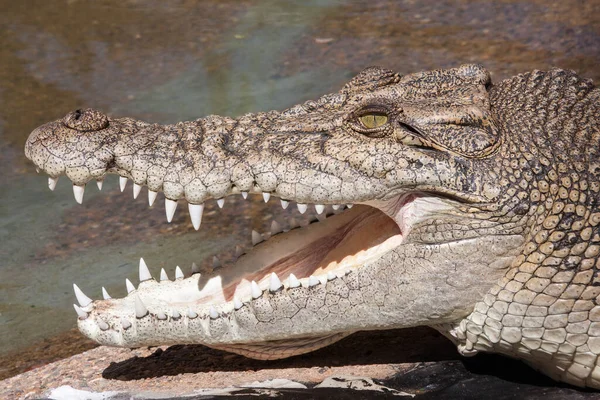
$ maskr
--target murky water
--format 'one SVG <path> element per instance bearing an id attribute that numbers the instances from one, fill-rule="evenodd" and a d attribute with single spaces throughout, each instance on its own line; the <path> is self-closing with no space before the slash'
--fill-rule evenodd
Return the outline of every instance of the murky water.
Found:
<path id="1" fill-rule="evenodd" d="M 132 201 L 129 186 L 125 194 L 119 193 L 115 178 L 108 180 L 101 195 L 92 186 L 86 190 L 83 207 L 74 202 L 70 185 L 64 177 L 54 193 L 47 189 L 46 182 L 25 159 L 22 150 L 27 135 L 35 126 L 60 117 L 76 107 L 96 107 L 116 116 L 131 116 L 165 124 L 213 113 L 232 115 L 261 110 L 280 109 L 338 88 L 359 69 L 376 64 L 405 73 L 472 62 L 482 63 L 499 79 L 534 68 L 545 69 L 554 65 L 577 70 L 584 76 L 600 81 L 600 3 L 596 1 L 479 1 L 437 2 L 435 7 L 416 1 L 306 1 L 302 2 L 252 1 L 95 1 L 36 1 L 20 2 L 0 1 L 0 227 L 0 354 L 6 354 L 76 325 L 71 284 L 76 281 L 91 297 L 99 297 L 103 285 L 115 296 L 125 295 L 124 278 L 136 279 L 137 259 L 143 255 L 155 275 L 162 266 L 172 273 L 176 264 L 185 267 L 231 251 L 237 242 L 249 241 L 249 230 L 265 228 L 272 216 L 279 217 L 278 207 L 229 199 L 224 212 L 208 205 L 200 233 L 193 230 L 183 206 L 172 225 L 166 223 L 161 202 L 149 210 L 142 198 Z"/>

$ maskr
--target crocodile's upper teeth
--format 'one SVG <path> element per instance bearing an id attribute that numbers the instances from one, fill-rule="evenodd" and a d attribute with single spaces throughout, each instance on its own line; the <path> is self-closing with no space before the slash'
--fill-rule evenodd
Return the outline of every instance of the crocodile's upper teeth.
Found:
<path id="1" fill-rule="evenodd" d="M 264 201 L 266 204 L 269 200 L 271 195 L 269 194 L 271 193 L 264 192 L 262 193 Z"/>
<path id="2" fill-rule="evenodd" d="M 120 177 L 119 179 L 119 183 L 121 192 L 123 192 L 126 186 L 128 179 L 125 177 Z"/>
<path id="3" fill-rule="evenodd" d="M 135 200 L 138 196 L 141 190 L 142 186 L 134 182 L 133 187 L 133 197 Z"/>
<path id="4" fill-rule="evenodd" d="M 304 214 L 305 213 L 307 209 L 307 204 L 297 203 L 297 207 L 299 212 L 302 214 Z"/>
<path id="5" fill-rule="evenodd" d="M 86 186 L 73 185 L 73 191 L 75 199 L 77 203 L 82 204 L 85 187 Z"/>
<path id="6" fill-rule="evenodd" d="M 325 209 L 325 206 L 321 204 L 315 204 L 315 206 L 314 206 L 317 213 L 318 214 L 322 214 Z"/>
<path id="7" fill-rule="evenodd" d="M 262 242 L 263 240 L 263 238 L 261 234 L 254 230 L 252 232 L 252 243 L 254 246 Z"/>
<path id="8" fill-rule="evenodd" d="M 189 213 L 192 221 L 192 224 L 195 230 L 197 230 L 200 228 L 201 222 L 204 206 L 204 204 L 193 204 L 189 203 L 188 205 L 189 209 Z"/>
<path id="9" fill-rule="evenodd" d="M 225 201 L 225 199 L 223 198 L 217 200 L 217 204 L 219 208 L 223 208 Z"/>
<path id="10" fill-rule="evenodd" d="M 287 209 L 288 205 L 289 207 L 289 202 L 285 200 L 281 199 L 280 202 L 281 200 L 281 205 L 283 209 Z"/>
<path id="11" fill-rule="evenodd" d="M 157 196 L 158 192 L 154 191 L 153 191 L 149 189 L 148 192 L 148 200 L 149 206 L 152 206 Z"/>
<path id="12" fill-rule="evenodd" d="M 246 191 L 242 191 L 241 194 L 244 199 L 247 199 L 248 195 L 248 192 Z"/>
<path id="13" fill-rule="evenodd" d="M 96 180 L 96 183 L 99 190 L 101 191 L 103 186 L 103 180 Z"/>
<path id="14" fill-rule="evenodd" d="M 48 186 L 50 190 L 54 191 L 57 183 L 59 179 L 58 177 L 54 178 L 50 177 L 48 177 Z"/>
<path id="15" fill-rule="evenodd" d="M 165 206 L 167 221 L 170 223 L 172 221 L 177 205 L 177 201 L 171 200 L 167 198 L 165 198 Z"/>

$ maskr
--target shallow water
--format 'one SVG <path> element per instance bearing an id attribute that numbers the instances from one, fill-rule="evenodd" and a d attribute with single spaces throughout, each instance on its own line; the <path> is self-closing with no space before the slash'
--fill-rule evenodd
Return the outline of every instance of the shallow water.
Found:
<path id="1" fill-rule="evenodd" d="M 172 225 L 166 223 L 160 197 L 153 209 L 148 209 L 142 196 L 132 203 L 129 185 L 124 195 L 117 190 L 117 178 L 107 179 L 102 195 L 90 184 L 82 207 L 73 201 L 70 184 L 63 177 L 54 193 L 47 189 L 45 180 L 24 157 L 22 149 L 29 132 L 38 125 L 57 118 L 78 107 L 96 107 L 116 116 L 129 116 L 167 124 L 213 113 L 233 115 L 262 110 L 280 109 L 336 89 L 365 66 L 380 65 L 406 73 L 427 69 L 455 66 L 467 62 L 480 62 L 490 69 L 495 80 L 535 68 L 546 69 L 554 65 L 577 70 L 585 77 L 600 79 L 600 6 L 599 2 L 501 1 L 492 3 L 476 1 L 436 2 L 435 8 L 416 1 L 312 1 L 298 2 L 208 1 L 204 2 L 118 1 L 40 1 L 16 2 L 0 1 L 0 164 L 2 168 L 0 200 L 0 354 L 5 354 L 75 326 L 71 282 L 76 282 L 92 297 L 99 297 L 103 285 L 115 296 L 125 295 L 124 278 L 136 279 L 138 258 L 143 255 L 155 276 L 162 266 L 172 275 L 175 264 L 187 269 L 192 262 L 205 263 L 215 255 L 230 252 L 237 242 L 249 241 L 250 229 L 264 229 L 281 211 L 274 205 L 263 206 L 262 200 L 244 203 L 230 199 L 224 212 L 208 206 L 200 233 L 193 230 L 182 205 Z"/>

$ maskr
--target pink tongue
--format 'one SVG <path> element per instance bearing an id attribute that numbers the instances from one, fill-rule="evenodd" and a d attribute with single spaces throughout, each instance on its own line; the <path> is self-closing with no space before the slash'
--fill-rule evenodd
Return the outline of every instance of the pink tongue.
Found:
<path id="1" fill-rule="evenodd" d="M 246 254 L 240 257 L 235 264 L 220 271 L 226 301 L 232 301 L 234 294 L 241 298 L 250 294 L 250 283 L 253 279 L 258 283 L 269 278 L 270 272 L 275 272 L 283 282 L 292 273 L 299 279 L 313 275 L 325 273 L 328 264 L 341 261 L 345 257 L 382 243 L 391 236 L 400 234 L 400 230 L 394 221 L 378 210 L 368 206 L 357 205 L 351 209 L 329 218 L 325 222 L 313 223 L 307 227 L 276 235 L 268 240 L 259 244 Z M 267 287 L 264 283 L 261 287 Z"/>

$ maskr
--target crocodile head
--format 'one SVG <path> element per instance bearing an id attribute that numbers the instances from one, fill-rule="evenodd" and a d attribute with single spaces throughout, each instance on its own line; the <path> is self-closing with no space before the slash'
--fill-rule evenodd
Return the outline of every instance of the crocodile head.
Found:
<path id="1" fill-rule="evenodd" d="M 92 109 L 74 111 L 64 118 L 37 128 L 29 137 L 25 149 L 27 157 L 50 176 L 51 188 L 61 174 L 72 180 L 75 196 L 80 203 L 87 183 L 112 173 L 134 182 L 134 195 L 147 185 L 151 204 L 159 191 L 164 192 L 167 220 L 171 219 L 179 200 L 186 200 L 194 228 L 200 227 L 204 202 L 232 195 L 255 193 L 280 198 L 284 209 L 293 201 L 302 213 L 311 203 L 322 216 L 337 210 L 317 223 L 286 230 L 274 222 L 270 236 L 253 233 L 253 247 L 231 264 L 208 274 L 193 273 L 185 279 L 180 271 L 175 280 L 154 280 L 140 262 L 140 285 L 122 299 L 90 300 L 76 288 L 80 331 L 101 344 L 127 347 L 181 343 L 199 343 L 261 359 L 282 358 L 323 347 L 355 331 L 430 325 L 458 341 L 464 354 L 478 350 L 465 325 L 477 306 L 513 270 L 524 262 L 523 254 L 545 198 L 533 183 L 551 170 L 534 156 L 546 145 L 534 142 L 530 132 L 519 132 L 519 110 L 526 110 L 536 96 L 526 92 L 508 97 L 510 85 L 492 86 L 488 72 L 475 64 L 453 69 L 432 71 L 403 76 L 381 68 L 367 68 L 336 93 L 278 112 L 248 114 L 236 119 L 216 116 L 170 125 L 151 124 L 127 118 L 114 119 Z M 497 104 L 508 104 L 515 111 L 506 112 Z M 517 83 L 534 79 L 519 77 Z"/>

